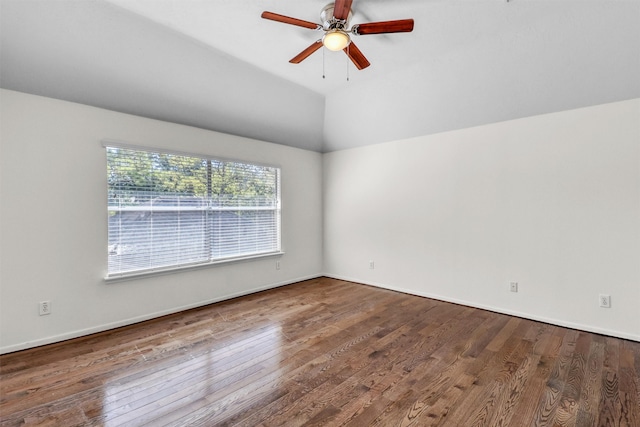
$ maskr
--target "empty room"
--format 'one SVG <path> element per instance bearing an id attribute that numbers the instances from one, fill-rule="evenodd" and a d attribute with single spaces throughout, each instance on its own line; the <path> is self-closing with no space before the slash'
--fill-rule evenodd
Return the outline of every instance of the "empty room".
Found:
<path id="1" fill-rule="evenodd" d="M 640 0 L 299 0 L 0 0 L 0 426 L 83 426 L 640 426 Z"/>

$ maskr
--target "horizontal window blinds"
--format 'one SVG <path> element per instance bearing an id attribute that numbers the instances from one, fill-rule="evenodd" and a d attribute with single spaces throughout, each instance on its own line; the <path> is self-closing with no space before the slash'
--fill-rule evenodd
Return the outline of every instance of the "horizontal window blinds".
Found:
<path id="1" fill-rule="evenodd" d="M 279 168 L 265 166 L 110 146 L 107 151 L 108 197 L 108 273 L 110 277 L 241 258 L 280 251 L 280 223 Z"/>

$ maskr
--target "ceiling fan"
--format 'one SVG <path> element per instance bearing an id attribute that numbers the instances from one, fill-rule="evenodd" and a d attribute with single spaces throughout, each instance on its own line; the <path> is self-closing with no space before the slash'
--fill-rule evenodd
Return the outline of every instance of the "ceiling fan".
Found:
<path id="1" fill-rule="evenodd" d="M 369 67 L 370 63 L 351 39 L 351 35 L 362 35 L 405 32 L 412 32 L 414 25 L 414 19 L 407 19 L 356 24 L 349 28 L 349 22 L 352 16 L 351 7 L 353 0 L 336 0 L 335 3 L 329 4 L 323 8 L 320 15 L 323 24 L 319 24 L 266 11 L 261 14 L 262 18 L 315 30 L 324 31 L 323 37 L 313 43 L 288 62 L 296 64 L 301 62 L 324 45 L 328 50 L 336 51 L 343 50 L 359 70 Z"/>

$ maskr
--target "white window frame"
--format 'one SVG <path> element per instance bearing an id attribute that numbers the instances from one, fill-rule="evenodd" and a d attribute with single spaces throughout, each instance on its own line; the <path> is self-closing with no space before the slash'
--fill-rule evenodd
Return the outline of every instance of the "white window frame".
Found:
<path id="1" fill-rule="evenodd" d="M 249 210 L 253 211 L 262 210 L 269 210 L 274 212 L 276 219 L 276 236 L 275 249 L 267 251 L 248 254 L 210 258 L 204 262 L 181 263 L 168 266 L 152 267 L 134 270 L 110 272 L 108 266 L 105 281 L 112 281 L 159 274 L 165 274 L 184 270 L 232 263 L 282 255 L 281 240 L 282 233 L 281 218 L 281 168 L 277 166 L 242 160 L 223 158 L 213 156 L 168 150 L 144 146 L 138 146 L 111 140 L 103 140 L 102 145 L 105 150 L 105 161 L 108 148 L 114 148 L 141 151 L 149 153 L 165 154 L 195 158 L 207 161 L 242 164 L 276 169 L 276 198 L 274 207 L 221 206 L 215 207 L 211 203 L 205 208 L 197 207 L 189 208 L 139 206 L 135 207 L 120 207 L 110 206 L 107 200 L 107 215 L 115 209 L 122 211 L 133 210 L 142 212 L 151 209 L 155 212 L 165 212 L 180 209 L 181 211 L 206 210 L 213 212 Z M 109 182 L 105 187 L 109 191 Z M 110 248 L 107 244 L 107 253 Z M 107 228 L 109 233 L 109 224 Z"/>

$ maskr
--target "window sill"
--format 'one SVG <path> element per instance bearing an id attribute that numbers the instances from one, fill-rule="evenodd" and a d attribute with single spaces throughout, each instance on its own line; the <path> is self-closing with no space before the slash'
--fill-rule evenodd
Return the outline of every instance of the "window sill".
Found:
<path id="1" fill-rule="evenodd" d="M 277 257 L 283 256 L 285 252 L 280 251 L 262 254 L 218 260 L 206 263 L 201 263 L 174 267 L 151 269 L 138 272 L 122 273 L 104 277 L 104 281 L 108 283 L 112 283 L 150 277 L 177 273 L 205 268 L 232 264 L 242 262 L 250 261 L 264 258 Z"/>

